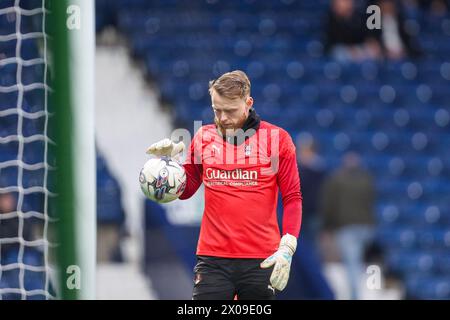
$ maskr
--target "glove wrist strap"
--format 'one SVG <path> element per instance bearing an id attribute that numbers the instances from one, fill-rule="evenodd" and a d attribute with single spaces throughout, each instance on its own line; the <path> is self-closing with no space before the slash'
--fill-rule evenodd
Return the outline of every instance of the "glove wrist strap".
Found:
<path id="1" fill-rule="evenodd" d="M 293 255 L 295 253 L 297 245 L 297 238 L 289 234 L 285 234 L 281 239 L 279 249 L 281 249 L 285 250 L 291 255 Z"/>

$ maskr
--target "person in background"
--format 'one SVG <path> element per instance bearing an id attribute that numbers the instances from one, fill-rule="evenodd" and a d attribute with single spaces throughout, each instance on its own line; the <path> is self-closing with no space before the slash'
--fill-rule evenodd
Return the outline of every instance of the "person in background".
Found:
<path id="1" fill-rule="evenodd" d="M 415 58 L 420 56 L 420 51 L 412 36 L 408 32 L 405 26 L 405 21 L 397 3 L 395 0 L 377 0 L 373 3 L 380 7 L 381 15 L 381 29 L 377 30 L 371 30 L 370 35 L 376 40 L 380 47 L 384 58 L 388 60 L 400 60 L 408 58 Z"/>
<path id="2" fill-rule="evenodd" d="M 359 289 L 361 281 L 361 276 L 364 272 L 363 268 L 364 254 L 366 247 L 372 243 L 374 236 L 374 225 L 375 221 L 374 214 L 375 188 L 373 179 L 369 172 L 362 167 L 360 156 L 354 152 L 349 152 L 343 156 L 341 167 L 340 167 L 325 180 L 322 192 L 321 209 L 324 220 L 324 227 L 326 231 L 334 233 L 336 238 L 341 257 L 345 265 L 351 290 L 351 299 L 360 299 L 361 297 Z"/>
<path id="3" fill-rule="evenodd" d="M 374 38 L 369 36 L 365 21 L 364 15 L 358 11 L 353 0 L 332 0 L 326 24 L 326 29 L 325 50 L 335 59 L 340 62 L 361 62 L 367 60 L 375 60 L 381 58 L 381 49 L 378 42 Z"/>
<path id="4" fill-rule="evenodd" d="M 448 0 L 418 0 L 420 6 L 422 10 L 428 11 L 430 14 L 436 17 L 444 17 L 448 12 L 450 5 Z"/>
<path id="5" fill-rule="evenodd" d="M 320 190 L 321 186 L 326 175 L 326 165 L 324 159 L 318 154 L 317 145 L 312 136 L 308 133 L 303 133 L 298 136 L 296 143 L 297 145 L 297 153 L 298 165 L 301 176 L 301 190 L 303 197 L 303 215 L 302 232 L 299 238 L 298 245 L 298 249 L 299 254 L 293 257 L 292 277 L 294 285 L 287 289 L 286 292 L 280 294 L 280 298 L 297 299 L 309 299 L 332 300 L 336 298 L 329 284 L 324 276 L 322 268 L 322 261 L 317 244 L 317 236 L 320 229 L 321 222 L 318 213 L 318 209 Z"/>
<path id="6" fill-rule="evenodd" d="M 8 218 L 5 216 L 8 214 L 13 214 L 16 210 L 16 201 L 12 193 L 0 193 L 0 234 L 0 238 L 14 238 L 18 236 L 18 221 L 14 217 Z"/>
<path id="7" fill-rule="evenodd" d="M 319 194 L 321 186 L 326 175 L 326 164 L 323 158 L 318 154 L 317 145 L 313 138 L 310 134 L 301 134 L 297 140 L 298 160 L 298 166 L 301 173 L 302 181 L 302 193 L 304 198 L 303 203 L 303 237 L 310 239 L 310 240 L 315 243 L 317 234 L 320 228 L 320 217 L 318 214 Z"/>
<path id="8" fill-rule="evenodd" d="M 17 215 L 15 215 L 16 209 L 16 199 L 12 193 L 0 193 L 0 239 L 4 239 L 8 238 L 11 239 L 19 237 L 19 219 Z M 2 258 L 11 250 L 19 250 L 19 241 L 10 241 L 12 242 L 5 243 L 1 245 L 1 252 Z M 28 228 L 25 228 L 26 225 L 24 223 L 23 236 L 25 239 L 28 234 Z"/>

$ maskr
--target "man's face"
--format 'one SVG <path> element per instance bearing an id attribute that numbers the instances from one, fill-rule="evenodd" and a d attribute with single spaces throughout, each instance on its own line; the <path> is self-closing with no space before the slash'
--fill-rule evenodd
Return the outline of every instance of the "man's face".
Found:
<path id="1" fill-rule="evenodd" d="M 221 96 L 214 90 L 211 91 L 212 106 L 215 116 L 215 122 L 216 124 L 223 134 L 229 135 L 234 133 L 238 129 L 242 128 L 243 125 L 248 117 L 249 111 L 253 104 L 253 100 L 250 96 L 244 99 L 241 98 L 231 99 Z"/>
<path id="2" fill-rule="evenodd" d="M 344 18 L 351 16 L 353 11 L 353 0 L 334 0 L 332 4 L 333 10 L 337 16 L 342 17 L 346 17 Z"/>

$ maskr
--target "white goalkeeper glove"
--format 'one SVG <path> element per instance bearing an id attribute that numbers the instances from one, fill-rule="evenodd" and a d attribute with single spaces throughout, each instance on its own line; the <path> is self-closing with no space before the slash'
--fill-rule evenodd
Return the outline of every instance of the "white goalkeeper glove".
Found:
<path id="1" fill-rule="evenodd" d="M 285 234 L 281 239 L 279 247 L 277 251 L 261 263 L 261 268 L 268 268 L 275 265 L 270 278 L 270 282 L 273 288 L 282 291 L 286 287 L 289 277 L 290 268 L 293 254 L 294 254 L 297 246 L 297 238 L 289 234 Z"/>
<path id="2" fill-rule="evenodd" d="M 160 157 L 165 156 L 173 158 L 179 158 L 179 157 L 184 150 L 185 146 L 183 142 L 180 142 L 176 143 L 171 140 L 167 138 L 162 140 L 161 140 L 153 144 L 147 149 L 146 153 L 149 154 L 156 155 L 154 156 Z"/>

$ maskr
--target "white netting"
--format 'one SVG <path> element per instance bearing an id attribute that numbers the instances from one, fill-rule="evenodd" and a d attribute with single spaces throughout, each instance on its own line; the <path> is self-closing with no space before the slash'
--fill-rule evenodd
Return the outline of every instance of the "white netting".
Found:
<path id="1" fill-rule="evenodd" d="M 48 200 L 53 194 L 48 187 L 48 173 L 54 168 L 49 164 L 48 153 L 48 145 L 52 143 L 47 134 L 49 115 L 47 106 L 49 88 L 47 84 L 47 44 L 45 0 L 0 0 L 0 7 L 0 299 L 52 299 L 55 295 L 51 279 L 52 271 L 50 265 L 49 250 L 52 246 L 49 240 L 49 225 L 55 220 L 48 215 Z"/>

